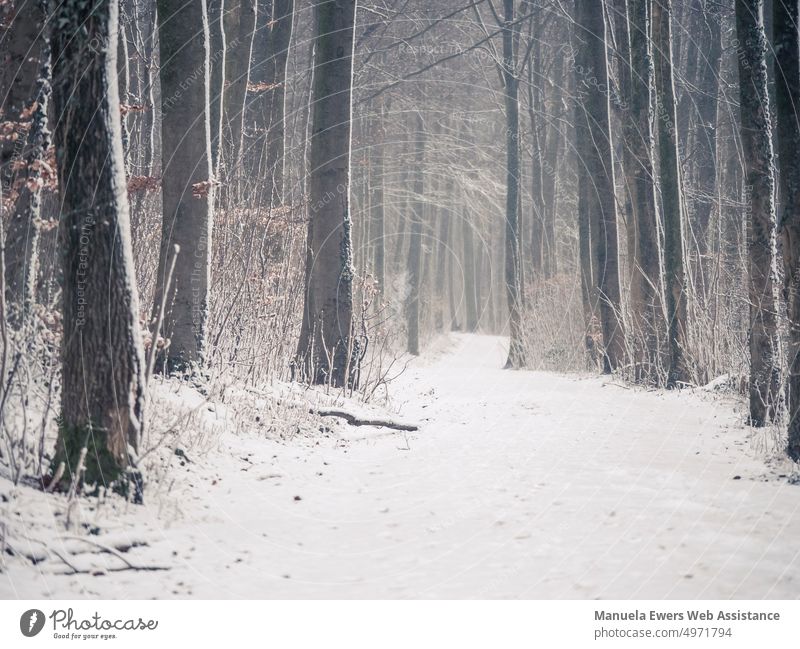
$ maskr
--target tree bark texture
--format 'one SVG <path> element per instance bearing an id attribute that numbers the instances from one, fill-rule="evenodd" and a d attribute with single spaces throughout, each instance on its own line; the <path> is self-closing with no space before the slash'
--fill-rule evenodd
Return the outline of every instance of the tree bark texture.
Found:
<path id="1" fill-rule="evenodd" d="M 353 332 L 353 280 L 354 274 L 350 206 L 351 110 L 353 40 L 356 0 L 330 0 L 315 4 L 316 30 L 316 48 L 313 95 L 313 124 L 311 142 L 309 182 L 310 217 L 308 231 L 305 305 L 298 349 L 298 364 L 304 379 L 317 384 L 330 384 L 338 387 L 356 384 L 361 350 Z"/>
<path id="2" fill-rule="evenodd" d="M 118 6 L 116 0 L 95 0 L 88 2 L 62 1 L 55 10 L 53 41 L 53 105 L 57 118 L 55 137 L 61 196 L 61 235 L 63 276 L 62 402 L 55 467 L 62 460 L 65 464 L 64 482 L 68 485 L 77 470 L 81 449 L 86 448 L 84 484 L 106 485 L 119 480 L 123 472 L 131 478 L 141 430 L 143 354 L 139 323 L 139 304 L 135 285 L 122 146 L 116 63 Z M 135 478 L 129 494 L 136 499 L 141 497 L 141 482 Z"/>

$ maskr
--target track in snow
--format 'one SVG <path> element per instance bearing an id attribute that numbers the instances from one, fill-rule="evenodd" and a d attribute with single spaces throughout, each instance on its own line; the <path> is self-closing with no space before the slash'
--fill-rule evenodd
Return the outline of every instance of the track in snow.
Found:
<path id="1" fill-rule="evenodd" d="M 210 455 L 192 478 L 192 497 L 175 513 L 135 507 L 123 524 L 150 543 L 127 554 L 139 563 L 172 564 L 170 572 L 118 573 L 108 576 L 57 576 L 14 565 L 0 579 L 0 594 L 7 597 L 62 597 L 419 598 L 792 598 L 800 595 L 800 489 L 774 477 L 752 449 L 731 401 L 706 394 L 649 392 L 624 388 L 602 378 L 580 378 L 547 373 L 500 370 L 506 351 L 501 337 L 454 335 L 450 348 L 437 358 L 419 359 L 394 388 L 404 418 L 423 423 L 421 431 L 407 434 L 351 429 L 348 441 L 324 440 L 319 444 L 283 445 L 248 436 L 226 435 L 222 451 Z"/>

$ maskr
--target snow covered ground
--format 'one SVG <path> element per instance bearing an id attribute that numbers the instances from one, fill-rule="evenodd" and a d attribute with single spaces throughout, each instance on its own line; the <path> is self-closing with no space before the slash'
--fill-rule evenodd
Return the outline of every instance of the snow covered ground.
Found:
<path id="1" fill-rule="evenodd" d="M 421 423 L 419 432 L 403 433 L 331 422 L 332 433 L 277 442 L 240 424 L 223 433 L 213 450 L 176 466 L 171 488 L 144 508 L 113 501 L 81 515 L 82 531 L 64 532 L 64 499 L 20 487 L 12 499 L 10 483 L 0 481 L 0 514 L 7 541 L 39 563 L 5 555 L 0 582 L 0 597 L 222 598 L 795 598 L 800 594 L 800 487 L 789 483 L 790 465 L 764 461 L 762 434 L 744 427 L 735 400 L 705 391 L 648 392 L 618 385 L 609 379 L 499 370 L 506 357 L 503 338 L 459 334 L 438 345 L 438 351 L 416 361 L 391 388 L 402 419 Z M 56 553 L 84 574 L 72 574 Z M 99 545 L 119 550 L 98 555 Z"/>

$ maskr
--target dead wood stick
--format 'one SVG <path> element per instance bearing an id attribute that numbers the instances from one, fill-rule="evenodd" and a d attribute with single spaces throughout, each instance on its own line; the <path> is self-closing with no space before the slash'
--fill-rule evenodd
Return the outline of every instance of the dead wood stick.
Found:
<path id="1" fill-rule="evenodd" d="M 342 418 L 349 424 L 355 426 L 369 426 L 384 427 L 396 430 L 407 431 L 418 431 L 417 425 L 398 422 L 386 419 L 371 419 L 361 418 L 353 414 L 343 410 L 335 409 L 312 409 L 308 412 L 322 416 Z"/>

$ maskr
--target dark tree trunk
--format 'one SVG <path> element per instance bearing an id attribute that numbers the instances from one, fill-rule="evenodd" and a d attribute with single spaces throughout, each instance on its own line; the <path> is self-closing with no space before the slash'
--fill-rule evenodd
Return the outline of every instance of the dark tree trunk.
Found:
<path id="1" fill-rule="evenodd" d="M 209 60 L 209 32 L 205 1 L 159 0 L 158 10 L 162 112 L 162 175 L 163 215 L 160 252 L 153 315 L 159 314 L 175 247 L 179 247 L 172 277 L 166 296 L 166 308 L 162 332 L 170 342 L 165 355 L 158 363 L 169 372 L 184 372 L 204 362 L 210 278 L 210 257 L 214 196 L 207 79 Z"/>
<path id="2" fill-rule="evenodd" d="M 609 87 L 604 6 L 602 2 L 585 2 L 577 0 L 577 36 L 580 41 L 578 47 L 583 50 L 581 71 L 577 74 L 578 89 L 583 109 L 579 118 L 584 123 L 577 129 L 581 135 L 578 152 L 585 164 L 590 184 L 586 192 L 587 209 L 591 223 L 590 230 L 592 242 L 593 266 L 604 351 L 604 372 L 611 372 L 623 364 L 625 353 L 624 334 L 621 320 L 617 225 L 613 156 L 610 134 L 609 95 L 604 89 Z"/>
<path id="3" fill-rule="evenodd" d="M 415 154 L 413 172 L 413 198 L 410 211 L 411 219 L 409 250 L 407 260 L 407 270 L 408 292 L 405 305 L 408 337 L 407 344 L 407 351 L 413 355 L 418 355 L 420 351 L 420 288 L 422 268 L 422 235 L 424 219 L 423 208 L 424 178 L 425 132 L 421 114 L 417 112 L 416 117 L 415 144 Z"/>
<path id="4" fill-rule="evenodd" d="M 23 2 L 13 19 L 8 50 L 12 53 L 26 46 L 28 59 L 20 65 L 17 79 L 10 79 L 4 73 L 4 86 L 1 90 L 5 100 L 3 110 L 5 118 L 20 118 L 19 105 L 14 105 L 16 89 L 5 87 L 5 82 L 18 83 L 24 88 L 30 85 L 26 77 L 34 68 L 38 68 L 34 94 L 25 100 L 26 106 L 35 103 L 36 107 L 32 114 L 24 147 L 12 157 L 24 164 L 24 171 L 15 174 L 13 170 L 4 168 L 3 189 L 8 191 L 13 183 L 17 196 L 8 221 L 4 252 L 6 292 L 9 322 L 12 326 L 19 327 L 24 323 L 35 300 L 37 280 L 41 207 L 42 163 L 45 159 L 50 142 L 50 133 L 48 129 L 48 104 L 50 97 L 50 54 L 45 31 L 45 6 L 42 1 Z M 11 56 L 10 65 L 16 65 L 15 57 Z M 15 182 L 5 182 L 16 176 Z"/>
<path id="5" fill-rule="evenodd" d="M 773 23 L 774 33 L 777 123 L 778 160 L 780 169 L 780 202 L 782 210 L 780 221 L 784 274 L 784 295 L 786 300 L 789 325 L 788 340 L 788 399 L 789 415 L 788 438 L 788 454 L 794 461 L 800 461 L 800 41 L 798 37 L 798 0 L 775 0 L 773 4 Z"/>
<path id="6" fill-rule="evenodd" d="M 117 32 L 118 8 L 116 0 L 96 0 L 86 3 L 62 3 L 55 9 L 53 38 L 53 109 L 58 116 L 55 137 L 62 206 L 61 225 L 63 276 L 62 401 L 55 465 L 65 462 L 64 481 L 68 486 L 77 468 L 81 450 L 85 448 L 83 484 L 105 485 L 116 481 L 125 489 L 131 476 L 135 484 L 126 492 L 135 499 L 141 499 L 141 484 L 132 469 L 141 431 L 143 352 L 138 320 L 138 297 L 135 285 L 122 151 L 119 100 L 116 80 Z"/>
<path id="7" fill-rule="evenodd" d="M 738 52 L 741 117 L 741 136 L 745 159 L 745 191 L 746 208 L 749 212 L 748 233 L 748 248 L 750 323 L 749 339 L 750 357 L 750 418 L 752 425 L 761 426 L 774 419 L 777 410 L 779 390 L 779 343 L 777 327 L 775 284 L 775 222 L 773 164 L 769 102 L 767 91 L 766 44 L 760 0 L 736 0 L 736 33 L 739 44 Z"/>
<path id="8" fill-rule="evenodd" d="M 719 9 L 712 0 L 706 0 L 704 8 L 704 35 L 708 36 L 708 45 L 701 67 L 700 86 L 702 90 L 696 101 L 698 123 L 696 133 L 697 198 L 694 202 L 695 214 L 693 221 L 693 227 L 698 247 L 700 272 L 696 275 L 703 281 L 703 289 L 708 290 L 708 274 L 706 270 L 709 264 L 705 257 L 708 251 L 709 225 L 712 211 L 717 200 L 717 116 L 722 54 L 722 45 L 721 24 L 723 19 Z"/>
<path id="9" fill-rule="evenodd" d="M 453 194 L 453 182 L 451 178 L 446 182 L 443 203 L 438 207 L 439 219 L 439 227 L 436 257 L 436 289 L 434 298 L 436 313 L 435 324 L 437 331 L 445 331 L 445 313 L 447 301 L 446 297 L 448 260 L 451 255 L 451 222 L 452 218 L 450 200 Z"/>
<path id="10" fill-rule="evenodd" d="M 469 219 L 469 213 L 465 206 L 461 222 L 463 250 L 464 296 L 465 304 L 465 332 L 477 332 L 478 324 L 478 308 L 476 259 L 475 258 L 473 225 Z"/>
<path id="11" fill-rule="evenodd" d="M 525 352 L 522 327 L 522 303 L 521 262 L 519 228 L 520 186 L 519 113 L 518 82 L 516 68 L 516 51 L 518 35 L 518 29 L 514 24 L 514 0 L 504 0 L 504 20 L 502 28 L 503 54 L 502 73 L 503 77 L 506 125 L 506 176 L 505 285 L 509 316 L 510 341 L 506 368 L 518 368 L 525 365 Z"/>
<path id="12" fill-rule="evenodd" d="M 652 0 L 652 24 L 655 71 L 656 120 L 657 128 L 661 193 L 661 203 L 663 208 L 665 284 L 670 362 L 667 384 L 671 386 L 690 380 L 685 357 L 687 304 L 685 286 L 681 184 L 676 127 L 676 113 L 672 65 L 671 20 L 671 0 Z"/>
<path id="13" fill-rule="evenodd" d="M 540 89 L 543 73 L 540 41 L 541 33 L 538 22 L 534 24 L 532 36 L 535 40 L 532 50 L 532 59 L 528 65 L 527 93 L 528 97 L 527 107 L 532 139 L 531 164 L 530 257 L 530 267 L 535 281 L 543 274 L 546 243 L 545 223 L 546 219 L 545 212 L 544 180 L 545 148 L 546 137 L 543 133 L 542 122 L 536 118 L 537 111 L 542 111 L 542 93 Z M 530 8 L 531 4 L 526 4 L 526 9 Z"/>
<path id="14" fill-rule="evenodd" d="M 592 364 L 597 365 L 597 349 L 595 344 L 594 331 L 597 315 L 594 266 L 592 252 L 592 242 L 589 199 L 589 178 L 587 168 L 587 161 L 583 156 L 591 136 L 583 102 L 579 97 L 574 106 L 574 139 L 575 163 L 577 178 L 576 198 L 577 208 L 578 248 L 581 293 L 585 327 L 584 341 L 586 350 Z M 577 88 L 580 88 L 577 71 L 585 66 L 585 48 L 581 47 L 576 26 L 572 31 L 573 69 L 576 73 Z M 577 3 L 581 0 L 576 0 L 576 15 L 581 9 Z"/>
<path id="15" fill-rule="evenodd" d="M 455 209 L 454 207 L 451 216 L 452 223 L 451 228 L 452 246 L 447 264 L 447 281 L 450 316 L 450 322 L 449 329 L 452 331 L 460 331 L 461 329 L 459 294 L 463 303 L 463 278 L 459 273 L 463 273 L 463 265 L 459 263 L 459 256 L 456 250 L 458 226 L 458 221 L 456 218 Z M 462 281 L 457 285 L 457 279 L 461 279 Z"/>
<path id="16" fill-rule="evenodd" d="M 661 364 L 658 343 L 665 330 L 664 313 L 661 301 L 662 275 L 660 258 L 653 162 L 653 144 L 651 92 L 654 76 L 653 63 L 648 36 L 650 29 L 648 0 L 628 0 L 628 26 L 622 35 L 629 37 L 630 51 L 622 65 L 637 71 L 629 76 L 629 87 L 623 96 L 629 108 L 623 126 L 624 147 L 627 152 L 624 165 L 632 210 L 633 250 L 632 260 L 631 309 L 636 337 L 634 343 L 637 380 L 656 381 Z"/>
<path id="17" fill-rule="evenodd" d="M 258 21 L 260 26 L 253 46 L 252 78 L 257 88 L 248 102 L 252 108 L 256 138 L 250 158 L 261 168 L 268 181 L 268 204 L 279 205 L 284 201 L 285 115 L 286 82 L 288 55 L 292 37 L 294 17 L 294 0 L 272 0 L 272 3 L 260 2 L 259 11 L 271 9 L 265 16 Z"/>
<path id="18" fill-rule="evenodd" d="M 256 0 L 227 0 L 228 4 L 225 17 L 225 84 L 223 102 L 223 138 L 228 147 L 229 153 L 226 162 L 229 179 L 238 162 L 242 147 L 244 110 L 249 74 L 252 47 L 256 23 Z"/>
<path id="19" fill-rule="evenodd" d="M 297 355 L 302 377 L 312 383 L 338 386 L 353 385 L 357 382 L 360 347 L 353 334 L 353 260 L 349 200 L 350 184 L 352 68 L 356 0 L 332 0 L 314 5 L 317 29 L 313 97 L 313 127 L 310 157 L 308 247 L 305 304 Z"/>
<path id="20" fill-rule="evenodd" d="M 673 63 L 680 68 L 680 51 L 679 46 L 685 44 L 686 50 L 686 62 L 682 92 L 677 100 L 678 109 L 676 113 L 677 117 L 678 141 L 684 152 L 689 151 L 691 142 L 690 128 L 696 105 L 695 98 L 692 86 L 700 88 L 705 91 L 704 87 L 699 84 L 698 68 L 706 55 L 705 48 L 707 43 L 702 39 L 702 52 L 697 34 L 697 28 L 701 8 L 693 7 L 689 13 L 685 39 L 674 35 L 674 51 L 679 53 L 678 60 Z"/>
<path id="21" fill-rule="evenodd" d="M 543 268 L 545 277 L 553 277 L 558 271 L 558 256 L 556 240 L 557 186 L 557 173 L 561 151 L 563 136 L 559 127 L 551 127 L 548 132 L 546 157 L 542 164 L 543 172 L 543 185 L 544 233 Z M 553 84 L 554 90 L 553 106 L 560 111 L 562 90 L 561 81 L 566 74 L 566 69 L 562 61 L 561 77 Z"/>
<path id="22" fill-rule="evenodd" d="M 373 270 L 379 291 L 384 297 L 386 293 L 385 232 L 384 162 L 384 150 L 386 133 L 384 123 L 386 118 L 385 103 L 380 99 L 376 118 L 373 124 L 373 135 L 375 139 L 370 148 L 372 184 L 371 211 L 372 232 L 371 237 L 373 256 Z"/>
<path id="23" fill-rule="evenodd" d="M 2 99 L 3 120 L 17 123 L 25 121 L 24 114 L 36 98 L 37 88 L 37 80 L 41 71 L 43 40 L 44 6 L 37 0 L 16 0 L 0 6 L 0 52 L 2 56 L 0 95 Z M 7 198 L 15 177 L 14 163 L 22 158 L 19 144 L 26 140 L 3 137 L 0 141 L 0 168 L 3 193 Z"/>

